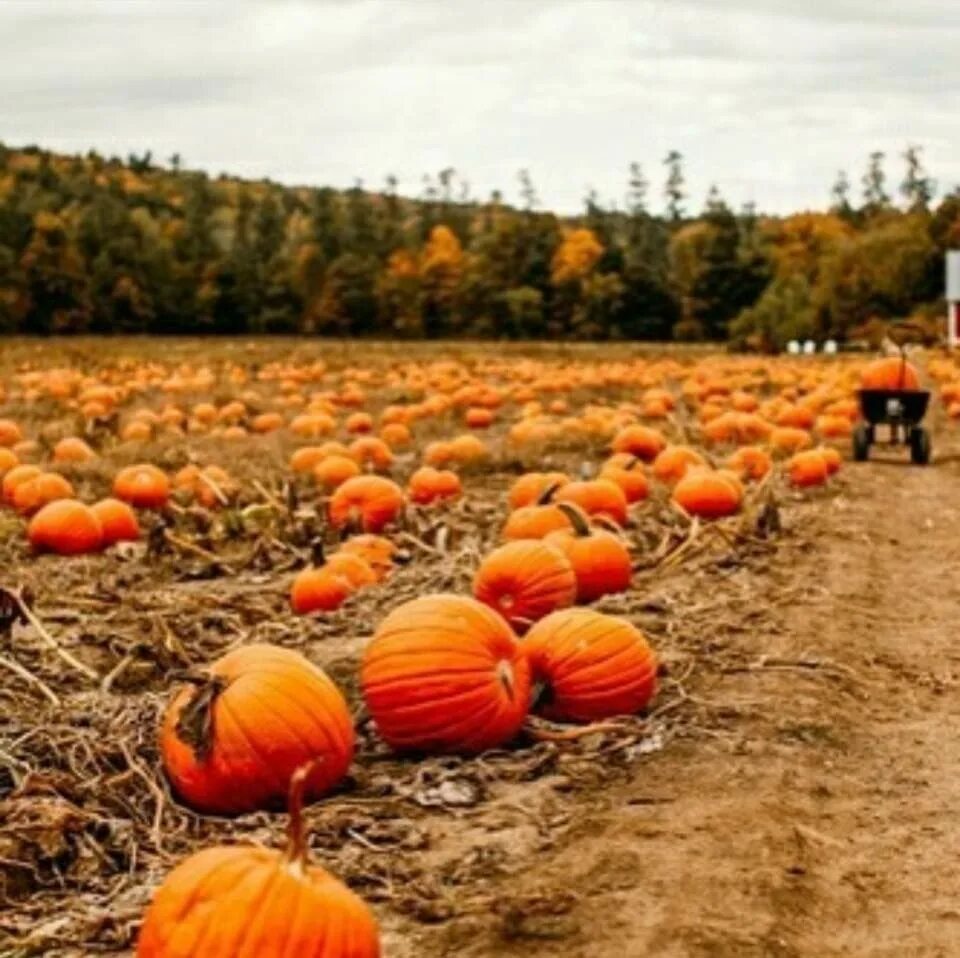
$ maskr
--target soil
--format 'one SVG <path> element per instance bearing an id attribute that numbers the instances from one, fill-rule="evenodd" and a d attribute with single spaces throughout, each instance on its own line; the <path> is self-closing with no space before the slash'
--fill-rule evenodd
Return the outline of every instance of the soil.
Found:
<path id="1" fill-rule="evenodd" d="M 25 586 L 48 636 L 98 675 L 96 682 L 55 654 L 32 624 L 14 623 L 0 650 L 58 697 L 54 707 L 30 680 L 0 669 L 0 957 L 131 954 L 143 908 L 168 869 L 190 852 L 221 841 L 282 841 L 283 816 L 259 813 L 233 821 L 199 818 L 175 803 L 160 773 L 155 740 L 158 717 L 173 687 L 170 672 L 208 660 L 240 641 L 274 641 L 303 651 L 339 681 L 357 711 L 360 746 L 353 776 L 342 791 L 308 810 L 313 855 L 371 902 L 382 926 L 385 958 L 581 958 L 776 956 L 952 956 L 960 952 L 960 870 L 955 813 L 960 804 L 960 657 L 949 623 L 960 598 L 960 476 L 948 422 L 935 420 L 933 465 L 910 468 L 902 451 L 879 451 L 869 464 L 847 464 L 828 490 L 798 495 L 779 484 L 764 491 L 781 528 L 757 500 L 742 519 L 697 528 L 653 503 L 628 533 L 640 559 L 632 592 L 600 601 L 598 609 L 628 616 L 649 636 L 665 666 L 653 712 L 572 741 L 526 741 L 475 759 L 398 759 L 381 746 L 358 708 L 356 658 L 382 611 L 425 591 L 466 590 L 478 556 L 496 540 L 504 488 L 523 463 L 502 462 L 467 479 L 468 498 L 441 516 L 414 516 L 400 539 L 413 558 L 384 586 L 323 619 L 295 618 L 286 607 L 290 572 L 305 560 L 307 521 L 286 516 L 257 537 L 202 528 L 210 517 L 179 516 L 176 534 L 214 555 L 133 549 L 73 562 L 28 556 L 17 520 L 0 530 L 1 587 Z M 267 443 L 256 454 L 210 445 L 203 454 L 276 499 L 288 448 Z M 79 488 L 99 489 L 127 454 L 118 448 L 102 474 L 96 466 L 73 476 Z M 577 469 L 583 449 L 553 453 L 548 465 Z M 135 456 L 177 466 L 173 444 Z"/>

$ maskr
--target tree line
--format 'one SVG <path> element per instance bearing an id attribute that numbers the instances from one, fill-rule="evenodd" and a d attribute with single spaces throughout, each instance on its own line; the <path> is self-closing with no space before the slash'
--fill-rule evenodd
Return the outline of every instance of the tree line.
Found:
<path id="1" fill-rule="evenodd" d="M 767 216 L 749 205 L 734 211 L 714 186 L 700 211 L 692 211 L 680 152 L 672 151 L 663 161 L 662 203 L 655 202 L 646 172 L 637 162 L 628 165 L 623 201 L 607 204 L 591 191 L 580 216 L 564 218 L 542 208 L 530 172 L 519 171 L 515 204 L 497 192 L 479 202 L 453 168 L 425 177 L 417 198 L 403 197 L 393 176 L 379 190 L 290 187 L 186 170 L 179 155 L 160 165 L 150 156 L 64 156 L 33 147 L 0 147 L 0 332 L 26 334 L 118 333 L 305 334 L 336 336 L 614 339 L 726 341 L 772 350 L 791 338 L 851 338 L 875 322 L 894 317 L 934 315 L 941 309 L 943 252 L 960 244 L 960 190 L 939 200 L 917 146 L 904 150 L 902 179 L 894 199 L 882 152 L 869 155 L 858 193 L 846 173 L 839 173 L 826 210 Z"/>

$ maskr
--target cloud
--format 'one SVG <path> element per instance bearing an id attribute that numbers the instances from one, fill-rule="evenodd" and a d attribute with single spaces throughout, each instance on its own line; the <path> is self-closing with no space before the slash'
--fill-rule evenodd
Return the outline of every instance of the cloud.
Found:
<path id="1" fill-rule="evenodd" d="M 960 164 L 951 135 L 959 87 L 960 16 L 953 0 L 655 0 L 494 0 L 427 3 L 423 0 L 262 0 L 176 3 L 142 0 L 4 1 L 0 13 L 0 139 L 74 151 L 181 153 L 189 165 L 295 182 L 348 186 L 358 177 L 373 185 L 395 172 L 407 192 L 417 192 L 423 174 L 453 165 L 480 196 L 497 187 L 515 197 L 517 169 L 530 168 L 544 204 L 572 212 L 590 187 L 610 201 L 623 197 L 628 162 L 639 159 L 659 192 L 662 157 L 674 146 L 686 155 L 692 208 L 698 207 L 713 181 L 734 204 L 752 199 L 769 211 L 824 205 L 837 168 L 847 168 L 855 181 L 871 149 L 890 153 L 890 177 L 900 176 L 896 156 L 909 141 L 924 144 L 932 173 L 947 187 L 960 181 Z"/>

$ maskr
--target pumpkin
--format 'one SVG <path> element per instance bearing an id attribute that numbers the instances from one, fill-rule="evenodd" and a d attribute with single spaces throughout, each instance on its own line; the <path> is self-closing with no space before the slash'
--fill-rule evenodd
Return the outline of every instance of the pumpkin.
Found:
<path id="1" fill-rule="evenodd" d="M 571 503 L 577 506 L 590 516 L 606 516 L 621 526 L 626 524 L 628 517 L 628 500 L 623 490 L 617 483 L 605 478 L 572 482 L 561 487 L 554 496 L 554 503 Z"/>
<path id="2" fill-rule="evenodd" d="M 347 576 L 324 567 L 307 567 L 299 572 L 292 583 L 290 596 L 291 606 L 295 613 L 303 615 L 318 611 L 335 611 L 355 592 L 356 587 Z M 353 556 L 359 563 L 364 561 L 358 557 Z"/>
<path id="3" fill-rule="evenodd" d="M 319 485 L 323 486 L 326 490 L 331 491 L 337 488 L 349 479 L 361 475 L 361 467 L 354 459 L 346 456 L 333 455 L 323 458 L 313 469 L 313 475 Z"/>
<path id="4" fill-rule="evenodd" d="M 103 531 L 99 520 L 92 510 L 82 503 L 72 499 L 58 499 L 42 507 L 31 519 L 27 531 L 28 540 L 35 549 L 46 550 L 63 555 L 73 555 L 94 552 L 103 546 Z"/>
<path id="5" fill-rule="evenodd" d="M 547 718 L 559 721 L 590 722 L 639 712 L 647 706 L 656 690 L 657 663 L 654 654 L 642 633 L 627 620 L 582 608 L 558 611 L 540 621 L 529 632 L 522 644 L 528 658 L 536 687 L 535 710 Z"/>
<path id="6" fill-rule="evenodd" d="M 6 473 L 20 464 L 19 458 L 15 452 L 5 447 L 0 446 L 0 477 L 4 476 Z"/>
<path id="7" fill-rule="evenodd" d="M 677 483 L 685 474 L 691 466 L 705 466 L 705 461 L 699 453 L 687 446 L 681 445 L 666 446 L 658 455 L 654 461 L 652 467 L 653 474 L 659 481 L 671 484 Z"/>
<path id="8" fill-rule="evenodd" d="M 364 436 L 353 441 L 348 448 L 350 456 L 361 466 L 382 470 L 388 469 L 392 463 L 393 456 L 388 445 L 381 439 L 374 437 Z"/>
<path id="9" fill-rule="evenodd" d="M 880 358 L 872 362 L 863 370 L 861 378 L 861 388 L 865 390 L 900 391 L 916 391 L 919 387 L 919 376 L 915 367 L 903 357 L 898 356 Z"/>
<path id="10" fill-rule="evenodd" d="M 66 437 L 57 442 L 53 450 L 53 461 L 57 463 L 81 463 L 96 459 L 96 454 L 83 439 L 76 437 Z"/>
<path id="11" fill-rule="evenodd" d="M 284 418 L 279 412 L 265 412 L 254 417 L 251 423 L 251 430 L 256 433 L 261 434 L 266 434 L 277 430 L 283 427 L 284 423 Z"/>
<path id="12" fill-rule="evenodd" d="M 484 429 L 490 427 L 494 421 L 494 413 L 489 409 L 482 407 L 470 407 L 465 414 L 465 423 L 468 427 L 476 429 Z"/>
<path id="13" fill-rule="evenodd" d="M 825 461 L 827 466 L 828 475 L 833 475 L 840 470 L 843 461 L 841 455 L 835 448 L 829 447 L 822 447 L 819 449 Z"/>
<path id="14" fill-rule="evenodd" d="M 302 807 L 312 765 L 301 766 L 291 777 L 288 804 L 290 818 L 287 845 L 283 853 L 260 846 L 229 845 L 204 849 L 179 864 L 158 889 L 145 915 L 137 945 L 137 958 L 233 958 L 242 954 L 262 958 L 380 958 L 378 926 L 365 903 L 343 884 L 320 867 L 308 863 L 308 844 L 303 825 Z"/>
<path id="15" fill-rule="evenodd" d="M 356 555 L 365 560 L 378 579 L 382 579 L 392 570 L 394 561 L 398 556 L 398 551 L 396 547 L 390 540 L 380 536 L 365 534 L 351 537 L 340 545 L 339 553 Z"/>
<path id="16" fill-rule="evenodd" d="M 361 434 L 370 432 L 374 424 L 371 416 L 364 412 L 356 412 L 348 416 L 344 424 L 347 432 L 353 434 Z"/>
<path id="17" fill-rule="evenodd" d="M 462 486 L 458 475 L 450 470 L 438 470 L 430 466 L 424 466 L 417 470 L 411 475 L 408 485 L 408 495 L 411 501 L 420 505 L 425 505 L 440 501 L 458 498 L 462 493 Z"/>
<path id="18" fill-rule="evenodd" d="M 23 464 L 12 466 L 4 475 L 2 482 L 2 497 L 5 502 L 12 505 L 16 489 L 20 484 L 33 479 L 43 473 L 40 468 L 34 465 Z"/>
<path id="19" fill-rule="evenodd" d="M 742 499 L 742 492 L 729 477 L 711 469 L 690 469 L 674 488 L 673 498 L 689 515 L 712 519 L 733 515 L 739 507 Z"/>
<path id="20" fill-rule="evenodd" d="M 476 753 L 505 744 L 515 736 L 527 716 L 530 698 L 529 664 L 508 624 L 493 610 L 474 599 L 453 595 L 431 595 L 412 600 L 393 610 L 380 625 L 364 653 L 361 668 L 361 687 L 363 698 L 380 735 L 395 749 L 450 753 Z"/>
<path id="21" fill-rule="evenodd" d="M 106 498 L 89 507 L 101 524 L 104 545 L 111 545 L 120 541 L 134 541 L 140 538 L 141 532 L 137 518 L 132 508 L 126 503 L 114 498 Z"/>
<path id="22" fill-rule="evenodd" d="M 70 482 L 57 473 L 43 472 L 38 475 L 18 484 L 15 488 L 13 494 L 13 507 L 23 515 L 30 515 L 48 503 L 60 499 L 74 498 L 74 490 Z"/>
<path id="23" fill-rule="evenodd" d="M 567 513 L 572 525 L 570 530 L 558 530 L 549 534 L 545 541 L 561 550 L 573 568 L 577 583 L 576 600 L 581 603 L 591 602 L 607 594 L 622 592 L 629 589 L 632 577 L 632 564 L 630 554 L 622 539 L 609 531 L 591 527 L 585 516 L 574 507 L 566 504 L 559 506 Z"/>
<path id="24" fill-rule="evenodd" d="M 751 446 L 746 446 L 738 449 L 727 458 L 726 467 L 744 479 L 760 480 L 772 469 L 772 462 L 768 453 L 759 447 Z"/>
<path id="25" fill-rule="evenodd" d="M 645 462 L 653 462 L 666 446 L 666 441 L 663 436 L 658 430 L 640 425 L 630 425 L 620 430 L 614 437 L 612 444 L 613 451 L 617 453 L 626 453 Z"/>
<path id="26" fill-rule="evenodd" d="M 577 594 L 577 581 L 573 567 L 562 551 L 540 539 L 513 541 L 496 549 L 484 558 L 474 578 L 473 591 L 475 598 L 499 612 L 516 631 L 523 632 L 534 622 L 555 610 L 573 605 Z"/>
<path id="27" fill-rule="evenodd" d="M 510 488 L 508 495 L 508 502 L 511 509 L 515 510 L 538 502 L 550 489 L 554 492 L 570 480 L 566 473 L 556 472 L 541 473 L 535 472 L 525 474 L 517 479 Z"/>
<path id="28" fill-rule="evenodd" d="M 629 464 L 623 465 L 608 463 L 604 465 L 599 474 L 599 478 L 608 480 L 616 484 L 623 492 L 628 504 L 632 504 L 645 500 L 649 495 L 650 490 L 648 481 L 639 459 L 630 456 Z"/>
<path id="29" fill-rule="evenodd" d="M 502 535 L 507 540 L 540 539 L 553 531 L 570 527 L 570 519 L 555 503 L 522 507 L 511 513 L 504 526 Z"/>
<path id="30" fill-rule="evenodd" d="M 776 452 L 789 454 L 812 447 L 813 441 L 808 431 L 799 427 L 781 426 L 772 430 L 769 439 L 770 446 Z"/>
<path id="31" fill-rule="evenodd" d="M 161 735 L 162 764 L 175 791 L 184 802 L 203 813 L 238 814 L 275 805 L 286 793 L 294 770 L 305 762 L 319 759 L 305 786 L 307 795 L 318 798 L 338 784 L 348 770 L 354 751 L 353 724 L 344 698 L 325 673 L 296 652 L 262 643 L 237 648 L 213 663 L 175 696 L 165 714 Z"/>
<path id="32" fill-rule="evenodd" d="M 311 472 L 329 453 L 325 451 L 323 447 L 319 446 L 305 446 L 296 450 L 291 456 L 289 463 L 290 469 L 295 472 Z"/>
<path id="33" fill-rule="evenodd" d="M 124 468 L 116 475 L 113 485 L 113 492 L 116 497 L 135 506 L 145 508 L 161 508 L 166 505 L 170 494 L 170 481 L 164 472 L 150 464 L 139 464 Z"/>
<path id="34" fill-rule="evenodd" d="M 791 485 L 803 488 L 825 484 L 829 476 L 828 463 L 821 450 L 817 449 L 799 451 L 787 462 L 787 469 Z"/>
<path id="35" fill-rule="evenodd" d="M 350 478 L 337 488 L 330 499 L 328 508 L 331 524 L 336 528 L 341 529 L 349 526 L 371 533 L 378 533 L 399 517 L 404 505 L 403 491 L 391 480 L 376 475 L 365 475 Z"/>
<path id="36" fill-rule="evenodd" d="M 0 419 L 0 446 L 7 447 L 13 447 L 23 439 L 23 435 L 19 426 L 13 421 L 9 419 Z"/>

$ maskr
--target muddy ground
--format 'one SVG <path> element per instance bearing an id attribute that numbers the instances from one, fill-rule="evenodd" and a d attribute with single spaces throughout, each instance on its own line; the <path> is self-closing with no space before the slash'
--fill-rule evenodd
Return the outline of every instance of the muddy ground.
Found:
<path id="1" fill-rule="evenodd" d="M 949 424 L 937 416 L 932 467 L 908 467 L 899 452 L 845 468 L 830 489 L 801 496 L 776 485 L 779 532 L 751 512 L 746 521 L 693 531 L 658 502 L 641 512 L 630 534 L 639 562 L 632 592 L 600 602 L 599 609 L 627 615 L 647 633 L 666 666 L 652 714 L 573 743 L 521 742 L 515 748 L 469 760 L 398 761 L 381 747 L 358 711 L 362 748 L 345 790 L 309 810 L 314 855 L 373 904 L 382 925 L 387 958 L 726 956 L 943 956 L 960 954 L 960 867 L 956 810 L 960 804 L 960 660 L 951 625 L 960 594 L 960 471 Z M 497 538 L 504 489 L 522 463 L 504 461 L 467 479 L 467 500 L 443 517 L 414 517 L 402 538 L 413 559 L 383 586 L 324 619 L 298 619 L 287 611 L 286 589 L 305 552 L 296 520 L 223 539 L 181 516 L 182 533 L 220 557 L 130 549 L 91 559 L 30 558 L 18 520 L 3 519 L 0 586 L 27 588 L 44 632 L 82 667 L 63 661 L 32 624 L 14 623 L 1 649 L 47 689 L 3 667 L 0 676 L 0 956 L 131 954 L 138 922 L 155 885 L 184 854 L 220 840 L 281 841 L 283 816 L 258 814 L 233 822 L 199 818 L 173 803 L 157 767 L 156 727 L 175 670 L 206 661 L 238 642 L 265 640 L 300 649 L 332 674 L 358 708 L 354 671 L 360 648 L 385 610 L 426 590 L 466 590 L 478 556 Z M 260 439 L 255 456 L 211 445 L 200 451 L 279 500 L 287 447 Z M 116 448 L 109 462 L 74 478 L 101 493 L 107 472 L 141 454 Z M 599 452 L 571 449 L 550 454 L 552 464 L 574 468 Z M 183 451 L 172 444 L 150 451 L 172 469 Z"/>

